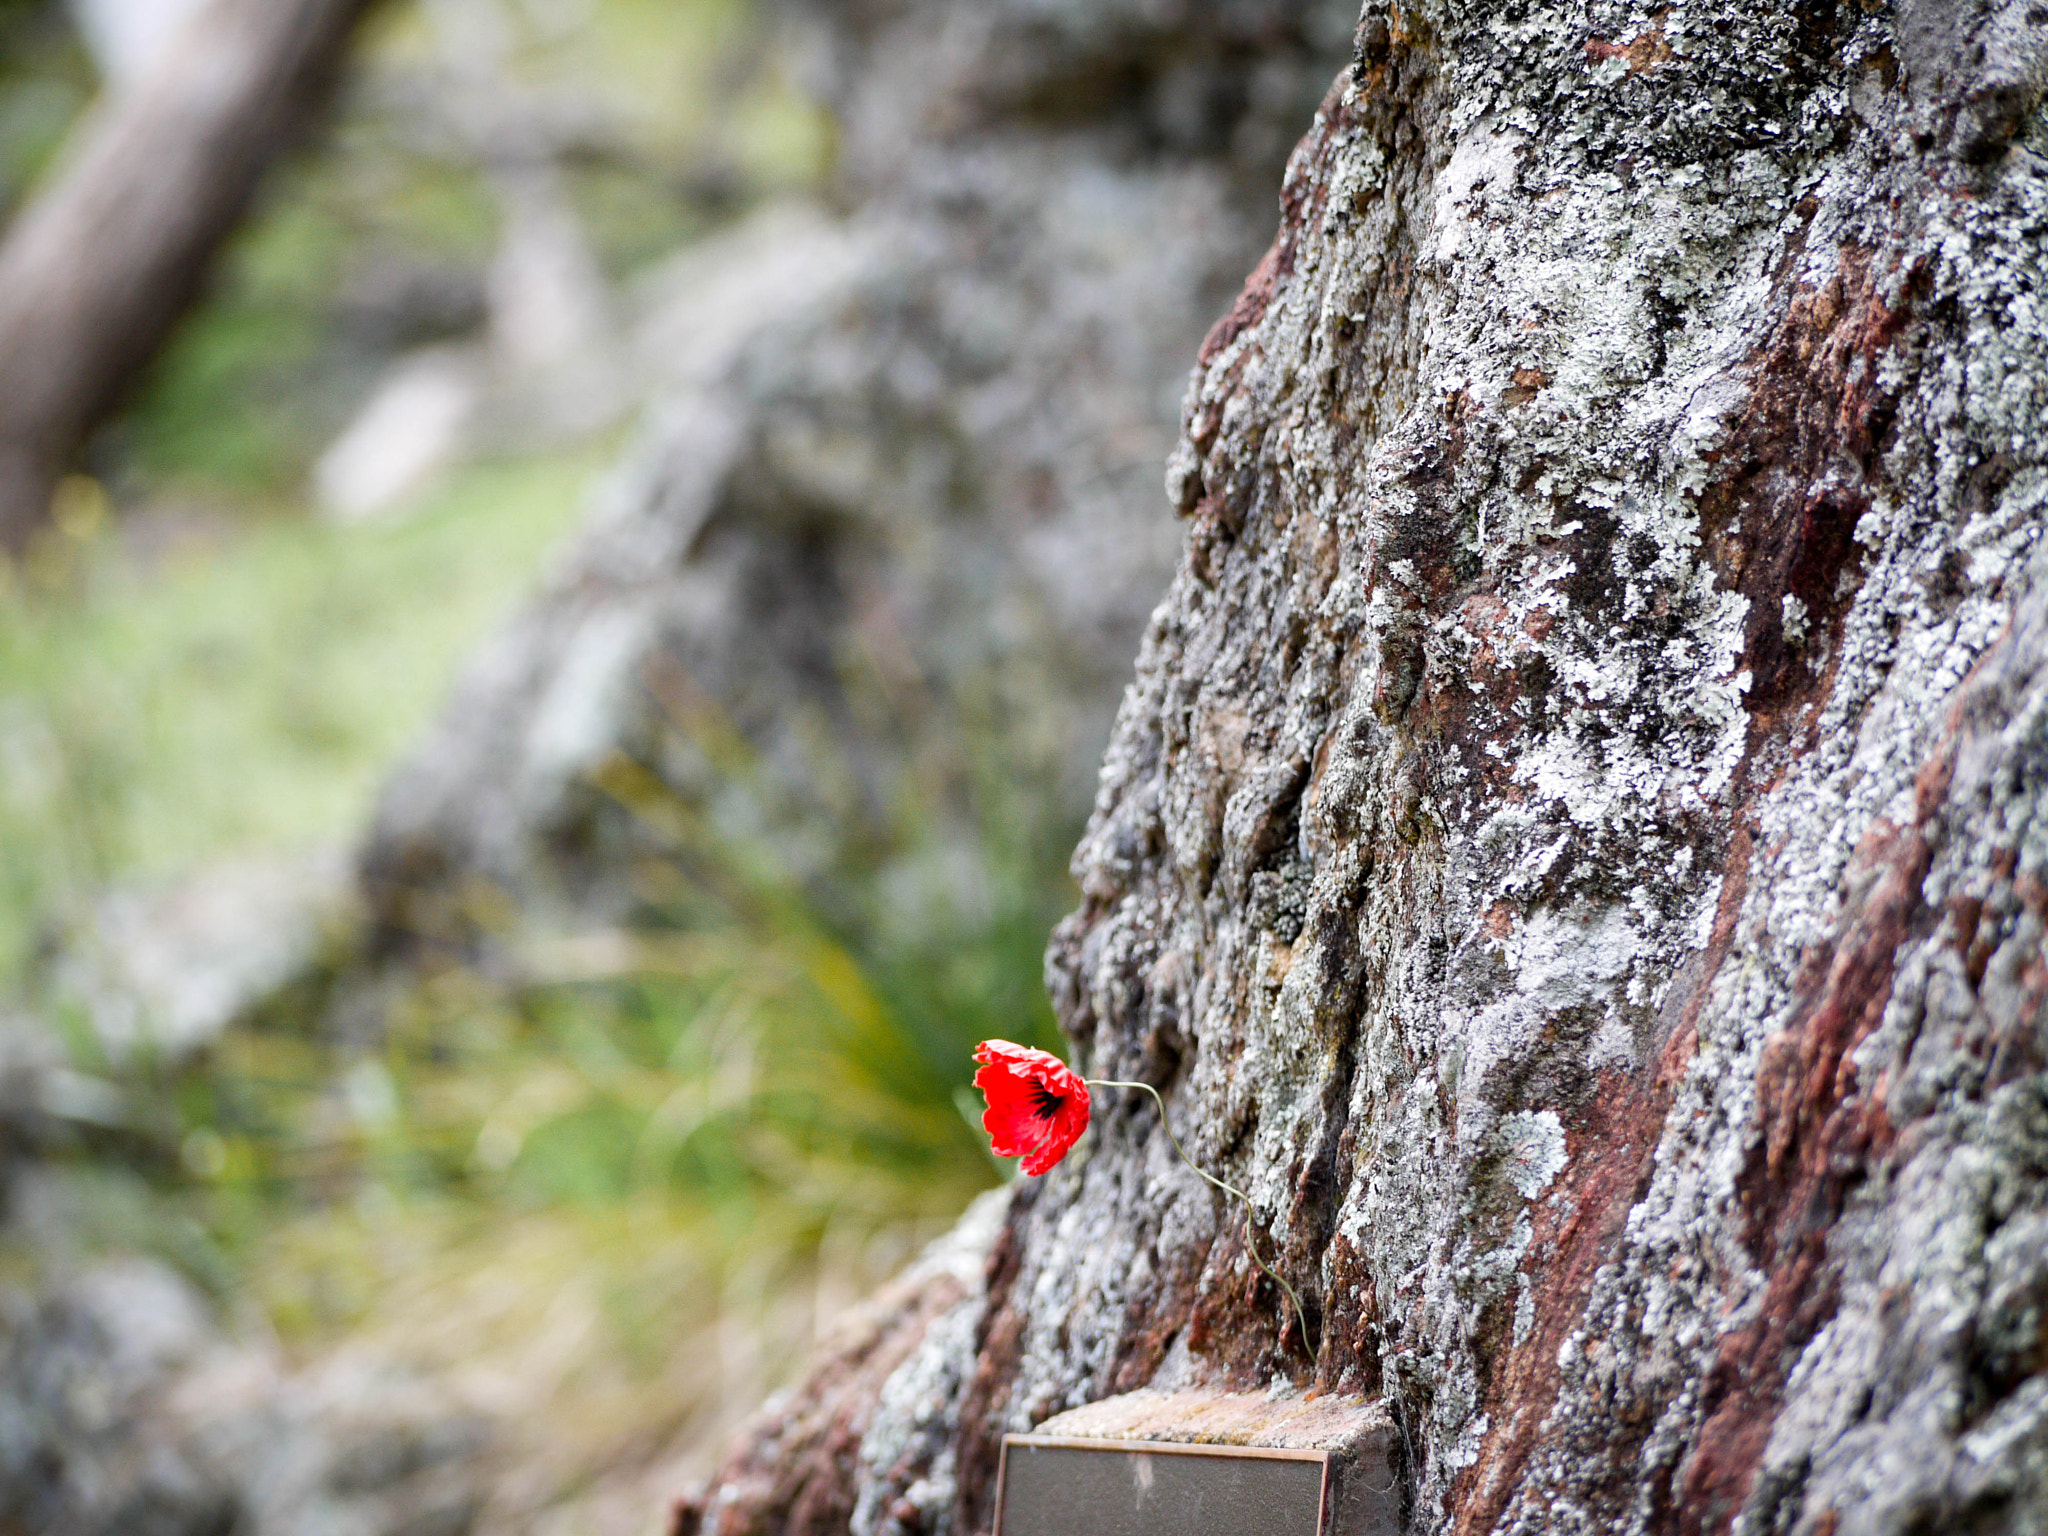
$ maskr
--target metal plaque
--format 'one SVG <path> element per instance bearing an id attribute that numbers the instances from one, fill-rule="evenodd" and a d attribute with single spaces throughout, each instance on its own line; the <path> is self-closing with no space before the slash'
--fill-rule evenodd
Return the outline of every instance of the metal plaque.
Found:
<path id="1" fill-rule="evenodd" d="M 1323 1451 L 1012 1435 L 1005 1438 L 999 1472 L 994 1536 L 1323 1536 L 1330 1454 Z"/>

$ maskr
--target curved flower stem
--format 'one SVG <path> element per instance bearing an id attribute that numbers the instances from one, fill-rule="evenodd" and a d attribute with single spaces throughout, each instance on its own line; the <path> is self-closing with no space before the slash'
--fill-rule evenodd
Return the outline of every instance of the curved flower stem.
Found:
<path id="1" fill-rule="evenodd" d="M 1163 1099 L 1157 1090 L 1149 1083 L 1134 1081 L 1082 1079 L 1089 1088 L 1108 1087 L 1143 1090 L 1152 1096 L 1159 1108 L 1162 1128 L 1175 1152 L 1186 1165 L 1210 1185 L 1243 1203 L 1246 1213 L 1246 1243 L 1249 1254 L 1257 1268 L 1282 1288 L 1295 1309 L 1304 1350 L 1313 1354 L 1302 1303 L 1293 1286 L 1259 1256 L 1252 1231 L 1253 1209 L 1251 1199 L 1245 1192 L 1205 1171 L 1189 1157 L 1172 1132 Z"/>

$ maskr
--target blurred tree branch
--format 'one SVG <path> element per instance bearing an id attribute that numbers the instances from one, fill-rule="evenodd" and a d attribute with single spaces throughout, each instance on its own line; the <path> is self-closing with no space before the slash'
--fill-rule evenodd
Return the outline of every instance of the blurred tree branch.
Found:
<path id="1" fill-rule="evenodd" d="M 0 548 L 19 556 L 48 515 L 54 485 L 196 297 L 212 260 L 241 220 L 263 175 L 327 99 L 356 25 L 375 0 L 212 0 L 145 78 L 108 96 L 80 130 L 80 144 L 52 184 L 25 211 L 0 245 Z"/>

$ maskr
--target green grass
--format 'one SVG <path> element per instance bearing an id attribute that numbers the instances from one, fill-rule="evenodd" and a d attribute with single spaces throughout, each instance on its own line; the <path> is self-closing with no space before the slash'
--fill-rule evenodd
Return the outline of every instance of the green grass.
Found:
<path id="1" fill-rule="evenodd" d="M 294 852 L 352 840 L 363 824 L 382 773 L 427 721 L 465 657 L 527 588 L 543 553 L 574 522 L 584 484 L 606 455 L 590 449 L 473 467 L 454 475 L 397 525 L 342 529 L 296 515 L 202 520 L 179 549 L 143 560 L 102 520 L 86 537 L 57 540 L 38 568 L 0 589 L 0 714 L 9 748 L 0 758 L 0 843 L 7 851 L 0 887 L 0 983 L 17 976 L 38 923 L 115 882 L 156 878 L 226 854 Z"/>
<path id="2" fill-rule="evenodd" d="M 599 784 L 670 833 L 671 899 L 652 901 L 631 929 L 524 941 L 486 974 L 459 968 L 421 977 L 388 1013 L 384 1035 L 372 1050 L 326 1042 L 287 1010 L 229 1037 L 204 1068 L 149 1086 L 139 1097 L 176 1110 L 155 1134 L 180 1148 L 189 1179 L 177 1180 L 233 1262 L 264 1265 L 282 1216 L 371 1199 L 384 1209 L 438 1208 L 458 1235 L 473 1217 L 490 1226 L 544 1213 L 596 1220 L 631 1209 L 656 1228 L 686 1227 L 703 1239 L 704 1264 L 810 1266 L 834 1234 L 866 1244 L 935 1233 L 999 1174 L 971 1106 L 963 1103 L 975 1043 L 995 1034 L 1052 1047 L 1059 1043 L 1038 972 L 1045 931 L 1072 894 L 1049 856 L 1066 843 L 1019 836 L 1026 823 L 983 825 L 984 899 L 909 937 L 882 938 L 872 910 L 851 927 L 827 917 L 812 892 L 781 876 L 760 847 L 735 846 L 623 759 L 599 775 Z M 832 905 L 856 910 L 879 899 L 855 877 Z M 332 1329 L 352 1320 L 299 1313 L 301 1324 Z"/>
<path id="3" fill-rule="evenodd" d="M 60 154 L 66 135 L 93 94 L 92 73 L 84 50 L 56 7 L 38 0 L 0 0 L 0 216 L 9 216 Z"/>

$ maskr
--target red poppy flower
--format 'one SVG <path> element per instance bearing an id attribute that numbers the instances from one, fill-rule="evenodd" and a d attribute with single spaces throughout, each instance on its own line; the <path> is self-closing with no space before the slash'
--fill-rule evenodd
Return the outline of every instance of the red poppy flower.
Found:
<path id="1" fill-rule="evenodd" d="M 1061 1159 L 1088 1126 L 1091 1099 L 1084 1082 L 1054 1055 L 1001 1040 L 986 1040 L 977 1047 L 974 1059 L 984 1064 L 973 1079 L 989 1104 L 981 1120 L 998 1157 L 1022 1157 L 1026 1175 L 1042 1175 Z"/>

